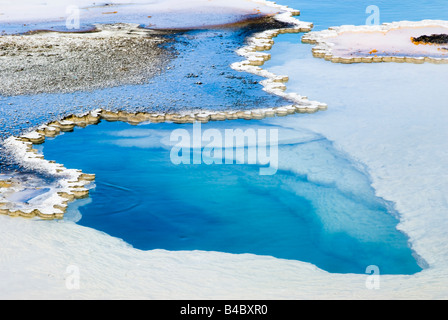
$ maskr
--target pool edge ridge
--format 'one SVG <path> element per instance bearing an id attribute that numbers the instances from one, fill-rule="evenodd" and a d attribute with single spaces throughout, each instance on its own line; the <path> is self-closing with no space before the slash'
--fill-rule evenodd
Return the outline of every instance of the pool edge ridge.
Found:
<path id="1" fill-rule="evenodd" d="M 40 218 L 44 220 L 62 219 L 67 211 L 68 204 L 75 200 L 85 198 L 89 196 L 89 189 L 88 185 L 95 181 L 95 174 L 89 174 L 76 169 L 67 169 L 61 164 L 45 159 L 44 155 L 39 153 L 33 146 L 45 143 L 47 137 L 53 138 L 62 133 L 72 131 L 77 124 L 66 120 L 61 121 L 54 121 L 39 127 L 33 131 L 29 132 L 18 137 L 12 136 L 6 139 L 3 144 L 13 157 L 17 159 L 23 166 L 58 178 L 58 183 L 59 187 L 52 190 L 50 196 L 42 203 L 35 205 L 30 205 L 25 209 L 18 208 L 15 202 L 3 197 L 0 208 L 0 214 L 13 217 L 36 218 Z M 13 177 L 8 180 L 10 183 L 5 189 L 11 193 L 19 192 L 23 185 Z M 82 118 L 87 120 L 89 124 L 93 124 L 93 119 L 97 119 L 97 124 L 100 120 L 98 110 L 84 115 Z M 80 121 L 79 126 L 84 126 Z M 0 195 L 4 195 L 3 191 Z"/>
<path id="2" fill-rule="evenodd" d="M 248 44 L 236 51 L 237 54 L 246 58 L 246 60 L 237 62 L 231 64 L 231 68 L 237 71 L 247 72 L 267 79 L 260 82 L 263 86 L 263 90 L 267 92 L 281 97 L 292 102 L 297 109 L 297 113 L 313 113 L 319 111 L 327 110 L 328 104 L 309 100 L 307 96 L 302 96 L 294 92 L 290 93 L 286 93 L 287 88 L 285 84 L 289 80 L 289 76 L 285 75 L 277 75 L 261 68 L 267 60 L 271 58 L 270 54 L 262 52 L 271 49 L 274 44 L 273 38 L 277 37 L 279 34 L 290 33 L 299 33 L 312 31 L 313 23 L 301 21 L 294 17 L 300 15 L 300 11 L 286 6 L 277 4 L 274 2 L 266 0 L 252 0 L 255 2 L 280 9 L 280 13 L 273 16 L 273 19 L 289 25 L 288 27 L 275 29 L 266 30 L 255 34 L 249 37 L 246 41 Z"/>

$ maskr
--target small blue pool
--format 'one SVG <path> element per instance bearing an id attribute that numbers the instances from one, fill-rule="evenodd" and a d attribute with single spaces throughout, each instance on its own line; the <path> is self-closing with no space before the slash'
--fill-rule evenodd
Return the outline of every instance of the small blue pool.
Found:
<path id="1" fill-rule="evenodd" d="M 374 196 L 366 177 L 337 154 L 328 140 L 311 138 L 303 141 L 290 141 L 279 146 L 279 159 L 284 159 L 275 175 L 260 175 L 258 166 L 246 164 L 173 164 L 170 158 L 170 147 L 163 143 L 169 133 L 179 127 L 189 129 L 192 125 L 179 125 L 167 123 L 135 126 L 119 122 L 103 122 L 98 125 L 75 129 L 74 133 L 66 133 L 44 143 L 43 150 L 46 158 L 97 176 L 95 189 L 91 190 L 91 202 L 80 208 L 82 217 L 77 223 L 100 230 L 122 239 L 138 249 L 195 250 L 217 251 L 237 254 L 248 253 L 310 262 L 327 271 L 341 273 L 364 273 L 367 266 L 376 264 L 383 274 L 412 274 L 421 270 L 413 256 L 405 235 L 395 229 L 398 222 L 388 204 Z M 321 170 L 342 172 L 347 180 L 352 179 L 347 188 L 338 188 L 334 182 L 310 178 L 284 168 L 303 162 L 319 153 L 328 167 Z M 203 124 L 203 128 L 248 127 L 248 121 L 227 122 Z M 297 158 L 290 160 L 290 154 L 299 154 Z M 264 121 L 250 121 L 252 126 Z"/>

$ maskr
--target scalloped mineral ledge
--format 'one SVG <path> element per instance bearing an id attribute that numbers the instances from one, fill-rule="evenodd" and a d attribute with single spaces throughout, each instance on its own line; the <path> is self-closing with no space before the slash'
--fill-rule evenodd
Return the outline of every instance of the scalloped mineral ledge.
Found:
<path id="1" fill-rule="evenodd" d="M 312 23 L 300 21 L 293 16 L 300 16 L 300 11 L 292 9 L 288 7 L 275 4 L 270 4 L 279 8 L 283 12 L 274 16 L 274 19 L 289 24 L 291 27 L 285 28 L 268 30 L 255 34 L 247 40 L 247 45 L 236 52 L 247 59 L 243 61 L 234 63 L 231 66 L 234 70 L 248 72 L 266 78 L 266 80 L 261 81 L 263 88 L 266 92 L 272 93 L 289 100 L 302 107 L 300 112 L 306 112 L 305 109 L 312 110 L 324 110 L 328 107 L 324 102 L 310 101 L 306 96 L 302 96 L 296 93 L 286 93 L 287 86 L 284 83 L 288 81 L 289 77 L 285 75 L 277 75 L 261 68 L 265 61 L 270 60 L 270 54 L 263 52 L 271 49 L 274 42 L 274 38 L 283 33 L 294 33 L 309 32 L 313 27 Z M 264 1 L 267 3 L 270 1 Z"/>
<path id="2" fill-rule="evenodd" d="M 307 33 L 302 38 L 303 43 L 317 44 L 312 50 L 314 57 L 321 58 L 336 63 L 349 63 L 403 62 L 421 64 L 419 63 L 429 62 L 438 64 L 443 63 L 448 63 L 448 50 L 442 45 L 419 45 L 412 42 L 411 38 L 418 37 L 422 35 L 441 34 L 448 34 L 448 21 L 438 20 L 424 20 L 416 22 L 403 21 L 370 26 L 366 25 L 362 26 L 344 25 L 346 26 L 333 27 L 326 30 Z"/>

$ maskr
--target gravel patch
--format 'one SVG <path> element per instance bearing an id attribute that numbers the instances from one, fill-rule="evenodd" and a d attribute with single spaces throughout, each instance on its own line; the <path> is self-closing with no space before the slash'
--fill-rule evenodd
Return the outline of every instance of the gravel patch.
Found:
<path id="1" fill-rule="evenodd" d="M 139 84 L 144 82 L 163 68 L 170 59 L 170 54 L 160 46 L 170 40 L 166 36 L 169 32 L 149 30 L 130 24 L 115 24 L 111 25 L 98 25 L 96 30 L 86 33 L 35 32 L 24 35 L 9 35 L 0 37 L 0 95 L 7 96 L 60 92 L 65 93 L 83 90 L 91 90 L 128 84 Z"/>

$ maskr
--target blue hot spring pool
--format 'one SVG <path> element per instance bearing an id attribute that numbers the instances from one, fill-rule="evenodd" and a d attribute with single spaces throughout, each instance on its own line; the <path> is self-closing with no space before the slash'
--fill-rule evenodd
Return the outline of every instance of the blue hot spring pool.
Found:
<path id="1" fill-rule="evenodd" d="M 200 250 L 256 254 L 309 262 L 329 272 L 346 273 L 364 273 L 368 265 L 377 265 L 382 274 L 413 274 L 421 270 L 405 235 L 397 230 L 399 215 L 390 203 L 376 197 L 367 175 L 347 156 L 338 152 L 327 138 L 311 134 L 305 139 L 284 139 L 279 148 L 279 170 L 273 176 L 260 176 L 257 165 L 175 165 L 170 160 L 170 147 L 162 141 L 176 128 L 189 127 L 165 123 L 133 127 L 125 123 L 102 123 L 49 139 L 42 147 L 46 158 L 97 176 L 94 188 L 89 199 L 77 201 L 71 207 L 79 206 L 79 213 L 71 212 L 66 218 L 122 239 L 137 249 Z M 184 32 L 174 37 L 173 50 L 179 54 L 171 63 L 169 68 L 145 84 L 133 85 L 67 94 L 42 94 L 26 96 L 0 97 L 0 134 L 5 137 L 36 125 L 50 121 L 53 117 L 102 107 L 132 111 L 167 111 L 201 106 L 207 109 L 247 108 L 283 105 L 285 101 L 261 91 L 260 77 L 231 70 L 228 66 L 239 58 L 234 52 L 254 30 L 225 29 Z M 310 45 L 300 43 L 301 34 L 282 34 L 275 39 L 276 44 L 271 51 L 272 57 L 263 67 L 275 70 L 289 61 L 300 60 L 301 65 L 317 64 L 323 68 L 304 75 L 303 71 L 286 68 L 290 77 L 288 88 L 300 84 L 300 93 L 330 105 L 350 103 L 344 94 L 328 97 L 324 93 L 331 91 L 323 80 L 331 69 L 343 67 L 312 58 Z M 278 3 L 302 10 L 301 20 L 314 22 L 314 31 L 345 24 L 364 24 L 369 15 L 365 9 L 371 4 L 352 0 L 337 2 L 326 0 L 308 1 L 282 0 Z M 418 1 L 390 1 L 380 0 L 375 3 L 380 10 L 380 23 L 403 20 L 446 19 L 446 2 L 438 0 L 425 5 Z M 270 124 L 266 121 L 208 123 L 203 128 L 225 126 L 244 128 Z M 368 103 L 379 94 L 374 91 L 363 94 L 357 85 L 349 93 L 362 95 L 362 103 Z M 319 113 L 311 115 L 301 115 L 303 119 L 324 116 Z M 362 70 L 367 66 L 350 66 Z"/>
<path id="2" fill-rule="evenodd" d="M 180 127 L 188 130 L 192 125 L 179 125 L 167 123 L 134 126 L 120 122 L 103 122 L 98 125 L 79 128 L 47 141 L 41 148 L 46 158 L 63 164 L 68 168 L 80 169 L 87 173 L 95 173 L 97 178 L 90 198 L 79 210 L 81 217 L 77 223 L 100 230 L 122 239 L 138 249 L 195 250 L 217 251 L 237 254 L 248 253 L 310 262 L 327 271 L 341 273 L 364 273 L 368 265 L 377 265 L 383 274 L 411 274 L 421 270 L 412 254 L 406 236 L 396 229 L 398 221 L 389 204 L 374 196 L 367 177 L 334 149 L 328 140 L 308 133 L 294 138 L 280 130 L 279 161 L 278 171 L 273 175 L 259 175 L 259 166 L 246 164 L 173 164 L 170 157 L 171 146 L 166 143 L 171 131 Z M 202 128 L 247 128 L 251 125 L 264 125 L 263 121 L 236 121 L 204 124 Z M 312 165 L 310 160 L 319 153 L 323 162 Z"/>

